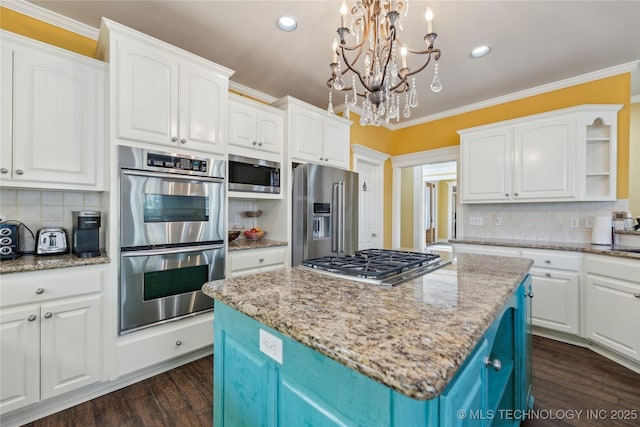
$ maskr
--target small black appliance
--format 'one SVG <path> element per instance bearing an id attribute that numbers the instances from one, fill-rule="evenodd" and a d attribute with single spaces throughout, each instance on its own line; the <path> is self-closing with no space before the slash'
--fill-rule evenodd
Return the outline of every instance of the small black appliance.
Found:
<path id="1" fill-rule="evenodd" d="M 99 241 L 99 230 L 101 223 L 101 211 L 72 211 L 73 231 L 73 248 L 72 252 L 79 258 L 88 258 L 100 256 Z"/>
<path id="2" fill-rule="evenodd" d="M 18 225 L 12 224 L 4 224 L 0 224 L 0 259 L 14 259 L 21 256 L 18 233 Z"/>

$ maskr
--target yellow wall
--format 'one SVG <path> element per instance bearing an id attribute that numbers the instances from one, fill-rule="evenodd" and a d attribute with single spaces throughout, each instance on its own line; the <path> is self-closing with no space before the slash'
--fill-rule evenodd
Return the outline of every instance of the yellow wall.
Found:
<path id="1" fill-rule="evenodd" d="M 414 212 L 414 172 L 413 168 L 403 168 L 401 174 L 402 185 L 401 188 L 401 227 L 400 246 L 403 248 L 413 248 L 414 246 L 413 238 Z"/>
<path id="2" fill-rule="evenodd" d="M 640 103 L 631 104 L 630 135 L 629 166 L 629 208 L 635 217 L 640 217 Z"/>
<path id="3" fill-rule="evenodd" d="M 437 192 L 437 216 L 438 220 L 436 234 L 436 240 L 441 241 L 446 241 L 448 236 L 449 226 L 448 210 L 449 202 L 449 188 L 448 183 L 457 181 L 455 180 L 443 180 L 438 182 Z"/>
<path id="4" fill-rule="evenodd" d="M 0 7 L 0 28 L 27 37 L 52 45 L 90 57 L 95 58 L 96 54 L 97 41 L 41 21 L 4 7 Z"/>

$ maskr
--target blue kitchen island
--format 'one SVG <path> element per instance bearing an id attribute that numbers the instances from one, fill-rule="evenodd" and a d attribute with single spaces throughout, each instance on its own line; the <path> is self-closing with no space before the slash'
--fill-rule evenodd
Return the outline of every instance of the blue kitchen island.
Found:
<path id="1" fill-rule="evenodd" d="M 207 283 L 202 290 L 215 300 L 214 345 L 214 426 L 239 426 L 477 426 L 518 425 L 531 405 L 531 361 L 529 260 L 477 255 L 459 255 L 452 265 L 394 287 L 386 287 L 325 275 L 298 267 Z"/>

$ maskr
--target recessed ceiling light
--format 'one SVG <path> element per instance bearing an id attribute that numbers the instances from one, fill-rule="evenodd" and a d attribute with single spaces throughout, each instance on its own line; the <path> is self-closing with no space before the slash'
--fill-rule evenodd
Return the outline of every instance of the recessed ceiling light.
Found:
<path id="1" fill-rule="evenodd" d="M 488 54 L 491 50 L 490 46 L 484 45 L 480 45 L 471 50 L 470 55 L 473 58 L 479 58 L 484 56 Z"/>
<path id="2" fill-rule="evenodd" d="M 277 26 L 283 31 L 287 32 L 291 32 L 295 30 L 297 27 L 297 23 L 295 19 L 289 16 L 283 16 L 277 19 Z"/>

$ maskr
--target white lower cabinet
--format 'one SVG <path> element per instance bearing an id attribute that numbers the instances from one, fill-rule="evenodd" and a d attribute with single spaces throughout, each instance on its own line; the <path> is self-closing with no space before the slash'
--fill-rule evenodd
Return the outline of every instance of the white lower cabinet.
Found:
<path id="1" fill-rule="evenodd" d="M 640 362 L 640 262 L 636 260 L 592 255 L 587 255 L 585 259 L 584 270 L 586 285 L 586 338 Z"/>
<path id="2" fill-rule="evenodd" d="M 532 322 L 534 326 L 555 330 L 574 335 L 579 335 L 580 317 L 580 280 L 581 254 L 542 250 L 522 250 L 521 257 L 535 260 L 530 272 L 532 279 L 532 289 L 534 296 L 532 303 Z"/>
<path id="3" fill-rule="evenodd" d="M 0 381 L 0 411 L 4 414 L 26 406 L 103 380 L 102 290 L 106 275 L 106 269 L 97 265 L 56 270 L 9 274 L 2 277 L 0 316 L 0 350 L 2 373 Z"/>
<path id="4" fill-rule="evenodd" d="M 213 344 L 213 337 L 212 324 L 214 316 L 212 312 L 207 312 L 192 317 L 170 322 L 119 337 L 117 344 L 116 368 L 118 377 L 156 365 L 171 359 L 175 359 L 204 348 L 211 349 Z"/>
<path id="5" fill-rule="evenodd" d="M 268 271 L 284 267 L 285 259 L 284 247 L 274 247 L 272 248 L 266 248 L 235 251 L 229 253 L 231 277 L 236 277 L 242 275 Z"/>

